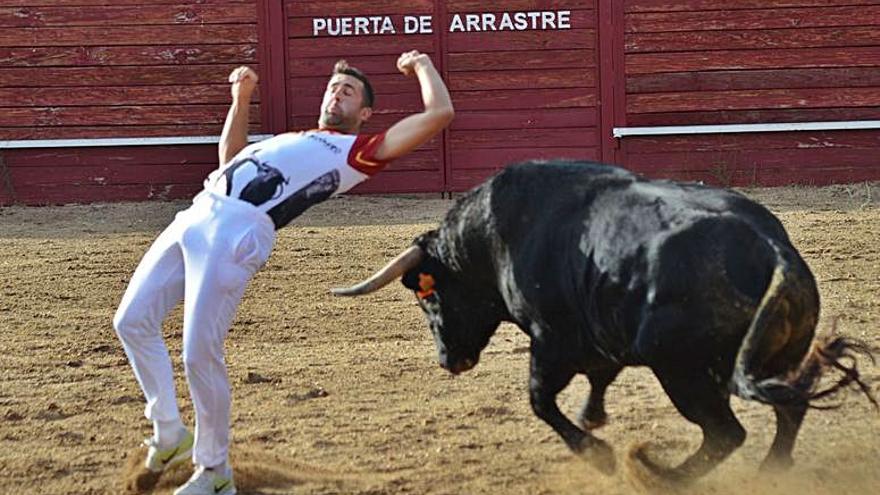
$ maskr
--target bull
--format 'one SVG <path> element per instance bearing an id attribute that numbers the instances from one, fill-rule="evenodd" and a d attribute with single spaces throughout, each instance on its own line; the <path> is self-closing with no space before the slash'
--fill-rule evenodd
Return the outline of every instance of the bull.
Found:
<path id="1" fill-rule="evenodd" d="M 691 183 L 646 179 L 620 168 L 589 162 L 549 161 L 512 165 L 457 200 L 437 229 L 421 234 L 405 251 L 365 281 L 349 288 L 331 289 L 338 296 L 355 296 L 373 292 L 398 278 L 415 293 L 433 334 L 441 366 L 454 374 L 473 368 L 500 322 L 512 322 L 530 337 L 530 404 L 535 414 L 552 427 L 568 447 L 605 473 L 615 470 L 613 449 L 590 431 L 606 422 L 604 392 L 625 366 L 648 366 L 680 414 L 703 429 L 700 448 L 674 468 L 654 461 L 641 450 L 634 457 L 651 472 L 673 482 L 686 482 L 708 473 L 743 443 L 747 433 L 730 408 L 730 394 L 771 405 L 776 416 L 776 434 L 761 468 L 788 468 L 798 431 L 812 402 L 855 382 L 873 400 L 850 357 L 862 348 L 854 341 L 839 337 L 814 343 L 820 304 L 816 281 L 777 218 L 765 208 L 737 192 Z M 578 374 L 585 374 L 591 386 L 576 425 L 557 407 L 556 396 Z M 817 390 L 819 378 L 830 366 L 843 371 L 843 377 L 824 390 Z"/>

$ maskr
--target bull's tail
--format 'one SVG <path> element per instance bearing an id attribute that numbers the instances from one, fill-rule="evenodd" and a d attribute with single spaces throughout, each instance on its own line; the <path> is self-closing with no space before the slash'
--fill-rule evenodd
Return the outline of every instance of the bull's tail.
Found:
<path id="1" fill-rule="evenodd" d="M 731 391 L 740 397 L 772 405 L 788 405 L 801 404 L 816 408 L 822 408 L 810 402 L 830 396 L 854 383 L 876 407 L 880 408 L 869 387 L 861 380 L 857 365 L 857 355 L 862 355 L 874 361 L 872 354 L 866 345 L 855 340 L 834 335 L 834 328 L 828 336 L 813 341 L 818 318 L 818 296 L 813 278 L 799 258 L 786 256 L 775 246 L 777 262 L 768 287 L 758 307 L 737 355 L 730 385 Z M 837 370 L 841 375 L 836 382 L 820 390 L 819 384 L 822 377 L 828 370 Z"/>

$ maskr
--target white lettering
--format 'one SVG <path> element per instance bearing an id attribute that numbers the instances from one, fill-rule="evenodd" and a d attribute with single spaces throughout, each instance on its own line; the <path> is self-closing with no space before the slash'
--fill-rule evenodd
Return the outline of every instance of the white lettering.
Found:
<path id="1" fill-rule="evenodd" d="M 365 17 L 356 17 L 355 20 L 355 35 L 366 34 L 370 34 L 369 27 L 369 19 Z"/>
<path id="2" fill-rule="evenodd" d="M 386 16 L 384 18 L 382 27 L 379 34 L 395 34 L 396 32 L 393 24 L 391 18 Z"/>
<path id="3" fill-rule="evenodd" d="M 319 32 L 323 30 L 326 30 L 327 26 L 327 20 L 323 18 L 313 18 L 313 36 L 318 36 Z"/>
<path id="4" fill-rule="evenodd" d="M 510 30 L 510 31 L 514 30 L 513 22 L 509 13 L 504 13 L 500 25 L 499 30 Z"/>
<path id="5" fill-rule="evenodd" d="M 520 12 L 514 14 L 515 25 L 517 30 L 527 30 L 528 26 L 526 13 Z"/>
<path id="6" fill-rule="evenodd" d="M 531 29 L 537 29 L 537 22 L 540 16 L 541 16 L 541 12 L 528 12 L 527 14 L 530 19 L 531 23 Z"/>
<path id="7" fill-rule="evenodd" d="M 467 14 L 466 19 L 467 31 L 472 32 L 479 31 L 479 27 L 480 17 L 478 14 Z"/>
<path id="8" fill-rule="evenodd" d="M 433 32 L 432 21 L 432 17 L 429 15 L 424 15 L 419 17 L 419 32 L 422 34 L 432 34 Z"/>
<path id="9" fill-rule="evenodd" d="M 559 11 L 557 15 L 558 15 L 558 23 L 559 29 L 571 29 L 571 25 L 570 20 L 571 10 L 565 10 L 563 11 Z"/>
<path id="10" fill-rule="evenodd" d="M 496 19 L 495 15 L 491 13 L 484 13 L 482 16 L 482 31 L 488 31 L 490 30 L 495 31 L 496 29 L 495 23 Z"/>
<path id="11" fill-rule="evenodd" d="M 556 29 L 555 22 L 555 12 L 542 12 L 542 29 Z"/>
<path id="12" fill-rule="evenodd" d="M 413 16 L 404 16 L 404 33 L 409 34 L 418 33 L 418 18 Z"/>
<path id="13" fill-rule="evenodd" d="M 340 28 L 341 24 L 338 19 L 328 19 L 328 26 L 327 33 L 332 36 L 340 36 Z"/>
<path id="14" fill-rule="evenodd" d="M 450 27 L 450 32 L 464 32 L 465 30 L 460 14 L 454 14 Z"/>
<path id="15" fill-rule="evenodd" d="M 351 35 L 352 33 L 352 18 L 343 18 L 341 21 L 342 27 L 341 31 L 342 35 Z"/>

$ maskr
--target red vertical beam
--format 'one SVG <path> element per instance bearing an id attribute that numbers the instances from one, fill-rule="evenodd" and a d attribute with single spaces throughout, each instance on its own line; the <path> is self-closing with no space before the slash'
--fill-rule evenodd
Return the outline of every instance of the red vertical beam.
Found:
<path id="1" fill-rule="evenodd" d="M 623 157 L 618 140 L 613 137 L 613 127 L 625 125 L 625 103 L 624 30 L 624 2 L 617 0 L 598 0 L 597 11 L 598 17 L 599 77 L 599 87 L 600 141 L 602 162 L 611 163 L 621 163 Z"/>
<path id="2" fill-rule="evenodd" d="M 434 49 L 435 53 L 433 58 L 444 81 L 448 84 L 448 33 L 446 32 L 447 20 L 447 10 L 446 0 L 435 0 L 434 13 Z M 441 175 L 442 180 L 440 192 L 443 194 L 449 192 L 451 198 L 451 168 L 449 147 L 450 145 L 450 132 L 448 127 L 442 131 L 442 144 L 440 150 L 440 163 L 442 164 Z"/>
<path id="3" fill-rule="evenodd" d="M 263 132 L 275 134 L 284 132 L 288 129 L 287 116 L 287 22 L 284 0 L 258 0 L 258 56 L 261 69 L 260 80 L 262 128 Z"/>

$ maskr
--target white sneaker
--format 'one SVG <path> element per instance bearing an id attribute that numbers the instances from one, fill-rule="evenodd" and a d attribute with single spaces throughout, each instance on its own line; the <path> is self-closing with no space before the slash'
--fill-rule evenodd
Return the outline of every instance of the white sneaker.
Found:
<path id="1" fill-rule="evenodd" d="M 173 492 L 173 495 L 235 495 L 237 492 L 230 469 L 228 476 L 222 475 L 220 471 L 216 471 L 199 466 L 189 480 L 183 485 Z"/>
<path id="2" fill-rule="evenodd" d="M 175 446 L 167 449 L 160 449 L 155 437 L 147 439 L 143 442 L 148 446 L 148 451 L 145 463 L 145 467 L 150 471 L 156 473 L 163 472 L 168 468 L 188 459 L 191 457 L 194 440 L 193 434 L 187 430 L 184 430 L 184 435 Z"/>

